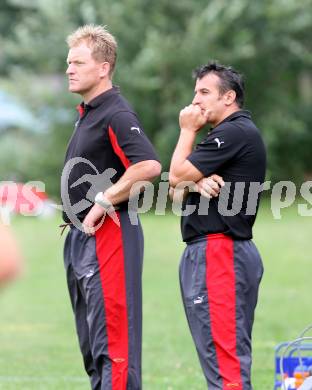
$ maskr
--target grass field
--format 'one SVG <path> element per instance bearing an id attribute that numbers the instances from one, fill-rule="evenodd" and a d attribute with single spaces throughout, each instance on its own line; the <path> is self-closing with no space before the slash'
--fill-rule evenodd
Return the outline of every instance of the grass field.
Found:
<path id="1" fill-rule="evenodd" d="M 89 390 L 88 382 L 84 373 L 75 335 L 72 315 L 66 288 L 62 258 L 62 249 L 64 238 L 60 238 L 58 226 L 59 219 L 45 220 L 30 218 L 17 218 L 12 223 L 21 242 L 27 261 L 27 271 L 24 277 L 0 295 L 0 389 L 11 390 L 34 390 L 38 389 L 61 390 Z M 253 335 L 253 381 L 255 390 L 271 390 L 273 386 L 273 367 L 274 346 L 281 341 L 294 339 L 304 327 L 312 322 L 311 295 L 312 217 L 299 217 L 295 207 L 283 210 L 281 220 L 274 220 L 268 206 L 264 205 L 260 211 L 254 231 L 255 241 L 261 253 L 265 268 L 265 273 L 261 288 Z M 144 296 L 143 382 L 145 390 L 198 390 L 206 388 L 183 312 L 180 296 L 177 273 L 179 259 L 183 249 L 180 237 L 178 216 L 155 216 L 150 214 L 142 217 L 145 234 Z"/>

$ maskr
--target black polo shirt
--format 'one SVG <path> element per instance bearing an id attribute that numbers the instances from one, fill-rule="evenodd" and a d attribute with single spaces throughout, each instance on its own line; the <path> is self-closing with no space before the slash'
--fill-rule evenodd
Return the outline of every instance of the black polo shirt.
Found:
<path id="1" fill-rule="evenodd" d="M 104 191 L 110 186 L 118 181 L 128 167 L 133 164 L 146 160 L 158 160 L 155 150 L 145 134 L 137 116 L 129 104 L 121 95 L 118 87 L 113 87 L 95 98 L 87 104 L 81 103 L 77 108 L 79 112 L 79 118 L 75 125 L 75 129 L 68 145 L 64 164 L 68 170 L 62 174 L 67 179 L 62 181 L 62 195 L 64 210 L 63 217 L 65 221 L 70 222 L 66 212 L 66 207 L 71 207 L 71 211 L 82 221 L 92 206 L 94 198 L 97 192 Z M 64 203 L 64 193 L 68 191 L 70 206 Z M 128 202 L 124 202 L 119 208 L 126 208 Z M 66 163 L 73 161 L 72 167 Z M 71 160 L 79 157 L 80 160 Z"/>
<path id="2" fill-rule="evenodd" d="M 188 159 L 205 177 L 215 173 L 223 177 L 226 184 L 218 198 L 212 198 L 209 202 L 197 193 L 188 193 L 184 206 L 196 205 L 195 211 L 189 215 L 182 217 L 181 225 L 183 240 L 188 241 L 201 236 L 213 233 L 224 233 L 236 239 L 252 239 L 252 227 L 254 223 L 259 203 L 259 196 L 254 189 L 258 185 L 250 183 L 263 183 L 265 178 L 266 160 L 266 154 L 264 144 L 260 132 L 252 121 L 249 111 L 241 110 L 232 114 L 211 130 L 204 140 L 195 147 Z"/>

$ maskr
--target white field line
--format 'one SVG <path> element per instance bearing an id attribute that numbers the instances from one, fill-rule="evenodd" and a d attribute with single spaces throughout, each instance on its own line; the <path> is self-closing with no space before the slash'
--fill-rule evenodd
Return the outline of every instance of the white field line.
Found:
<path id="1" fill-rule="evenodd" d="M 67 376 L 0 376 L 0 383 L 3 382 L 9 383 L 10 382 L 53 382 L 57 381 L 72 382 L 80 382 L 82 383 L 87 381 L 87 378 L 83 377 Z"/>

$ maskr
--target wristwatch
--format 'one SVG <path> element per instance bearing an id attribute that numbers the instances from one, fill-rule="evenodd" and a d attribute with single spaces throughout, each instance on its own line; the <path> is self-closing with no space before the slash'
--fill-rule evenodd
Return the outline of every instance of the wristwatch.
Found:
<path id="1" fill-rule="evenodd" d="M 107 211 L 110 209 L 114 209 L 113 205 L 106 199 L 103 192 L 100 192 L 96 194 L 95 199 L 94 199 L 96 204 L 98 204 L 102 207 Z"/>

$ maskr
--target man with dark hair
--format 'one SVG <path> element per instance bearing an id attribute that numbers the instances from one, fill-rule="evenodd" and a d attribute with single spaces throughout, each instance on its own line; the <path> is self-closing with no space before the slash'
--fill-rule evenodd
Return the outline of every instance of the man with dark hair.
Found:
<path id="1" fill-rule="evenodd" d="M 77 332 L 86 370 L 90 378 L 92 390 L 141 390 L 142 292 L 141 286 L 143 254 L 143 234 L 140 224 L 131 224 L 128 208 L 128 199 L 132 186 L 139 181 L 150 181 L 160 174 L 161 167 L 153 147 L 145 134 L 137 116 L 129 104 L 121 95 L 119 89 L 112 84 L 112 77 L 115 66 L 117 44 L 115 38 L 102 26 L 85 25 L 77 29 L 67 40 L 69 46 L 67 75 L 69 80 L 69 90 L 82 96 L 83 102 L 78 106 L 79 118 L 67 149 L 62 180 L 62 197 L 64 208 L 64 221 L 72 225 L 65 242 L 64 256 L 68 287 L 75 318 Z"/>
<path id="2" fill-rule="evenodd" d="M 196 69 L 193 73 L 194 79 L 201 79 L 209 73 L 213 73 L 219 77 L 219 91 L 222 96 L 225 93 L 230 90 L 234 90 L 236 95 L 235 100 L 239 108 L 243 108 L 244 104 L 244 83 L 243 76 L 231 67 L 226 67 L 214 62 L 208 64 L 200 67 Z"/>
<path id="3" fill-rule="evenodd" d="M 250 113 L 242 109 L 244 98 L 244 87 L 241 75 L 232 68 L 211 63 L 196 70 L 195 96 L 192 103 L 180 112 L 180 136 L 171 163 L 169 179 L 172 188 L 184 181 L 194 182 L 195 192 L 189 192 L 185 200 L 185 207 L 195 206 L 195 212 L 182 216 L 181 226 L 183 239 L 187 244 L 180 264 L 180 282 L 185 311 L 201 364 L 210 390 L 224 389 L 251 390 L 250 372 L 251 368 L 251 334 L 259 286 L 263 271 L 262 261 L 256 248 L 252 241 L 252 229 L 259 203 L 259 196 L 252 193 L 252 183 L 256 182 L 259 189 L 265 178 L 266 155 L 264 145 L 259 131 L 252 121 Z M 206 124 L 211 124 L 213 128 L 193 151 L 193 146 L 197 132 Z M 201 194 L 210 198 L 208 202 L 207 212 L 203 212 Z M 236 185 L 242 189 L 241 202 L 237 201 Z M 228 200 L 232 210 L 224 206 L 224 193 L 228 195 Z M 250 199 L 249 195 L 253 195 L 254 209 L 250 212 Z M 226 184 L 220 191 L 220 186 L 224 185 L 222 178 Z"/>

